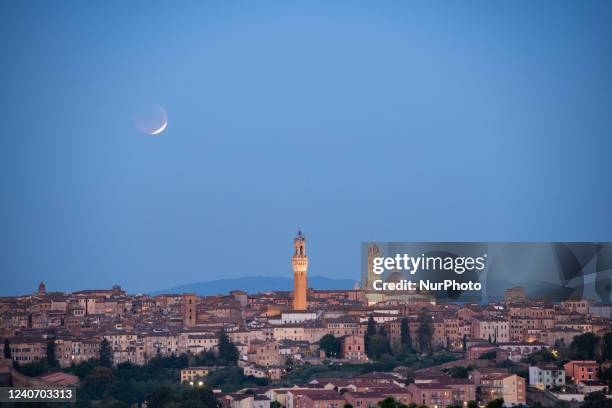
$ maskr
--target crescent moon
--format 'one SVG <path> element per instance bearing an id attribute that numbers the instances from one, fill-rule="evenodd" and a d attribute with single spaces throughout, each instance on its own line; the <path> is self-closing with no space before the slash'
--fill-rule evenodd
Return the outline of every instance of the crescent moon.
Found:
<path id="1" fill-rule="evenodd" d="M 160 128 L 152 132 L 151 135 L 158 135 L 164 131 L 168 123 L 167 119 Z"/>

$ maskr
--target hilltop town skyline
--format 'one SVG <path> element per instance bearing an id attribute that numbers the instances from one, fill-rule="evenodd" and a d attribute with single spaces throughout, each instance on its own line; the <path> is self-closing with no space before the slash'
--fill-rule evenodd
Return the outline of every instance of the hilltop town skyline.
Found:
<path id="1" fill-rule="evenodd" d="M 311 275 L 309 264 L 312 257 L 305 256 L 304 266 L 296 262 L 297 250 L 305 251 L 306 238 L 300 229 L 294 241 L 293 255 L 290 263 L 294 270 L 293 277 L 289 274 L 277 277 L 250 276 L 234 279 L 228 278 L 180 285 L 170 288 L 144 292 L 127 288 L 131 294 L 149 293 L 153 295 L 160 294 L 192 292 L 201 295 L 223 295 L 235 290 L 242 290 L 250 293 L 288 291 L 299 281 L 302 288 L 321 290 L 343 290 L 364 289 L 370 303 L 392 299 L 408 301 L 419 296 L 421 290 L 431 291 L 440 302 L 444 299 L 463 302 L 484 303 L 501 299 L 507 289 L 517 286 L 525 287 L 529 296 L 554 301 L 562 301 L 571 298 L 587 298 L 596 302 L 605 303 L 610 301 L 612 277 L 612 244 L 587 242 L 569 243 L 473 243 L 466 242 L 448 243 L 367 243 L 362 245 L 362 265 L 359 279 L 338 279 Z M 393 267 L 382 273 L 374 271 L 373 260 L 380 255 L 380 247 L 397 257 L 401 255 L 407 259 L 408 254 L 417 254 L 424 259 L 426 253 L 433 269 L 419 271 L 416 275 Z M 452 269 L 441 269 L 444 259 L 452 266 L 455 261 L 475 260 L 466 254 L 482 254 L 479 272 L 473 270 L 456 272 Z M 61 293 L 95 288 L 61 289 L 50 286 L 49 290 Z M 393 289 L 411 282 L 420 290 Z M 309 270 L 307 278 L 305 271 L 299 280 L 295 268 L 299 266 Z M 453 283 L 445 289 L 441 286 L 432 286 L 436 281 L 438 285 Z M 302 242 L 305 247 L 297 246 L 296 242 Z M 10 297 L 21 293 L 8 293 Z M 457 290 L 462 284 L 464 289 Z"/>
<path id="2" fill-rule="evenodd" d="M 34 293 L 18 297 L 0 297 L 0 384 L 27 387 L 61 385 L 75 387 L 80 403 L 109 399 L 134 404 L 156 401 L 159 390 L 165 388 L 168 400 L 196 399 L 209 408 L 271 408 L 272 403 L 299 408 L 310 408 L 320 404 L 377 404 L 387 398 L 434 408 L 443 405 L 492 404 L 502 400 L 509 407 L 550 400 L 554 405 L 566 398 L 584 398 L 592 392 L 607 392 L 612 376 L 612 304 L 599 304 L 586 299 L 568 299 L 558 303 L 529 298 L 524 287 L 509 287 L 500 301 L 479 304 L 439 302 L 430 293 L 390 294 L 386 299 L 370 298 L 368 290 L 306 290 L 308 268 L 306 242 L 299 233 L 294 242 L 294 290 L 257 293 L 235 290 L 221 295 L 199 296 L 192 293 L 147 295 L 129 294 L 119 286 L 62 293 L 48 291 L 42 282 Z M 342 366 L 349 377 L 328 377 L 324 373 L 335 373 Z M 109 387 L 116 378 L 133 378 L 128 382 Z M 184 396 L 188 389 L 199 390 L 201 394 Z"/>

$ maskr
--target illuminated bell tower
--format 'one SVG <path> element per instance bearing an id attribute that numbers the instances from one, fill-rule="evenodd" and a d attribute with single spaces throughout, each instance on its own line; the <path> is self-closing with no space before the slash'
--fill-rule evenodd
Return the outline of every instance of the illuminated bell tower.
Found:
<path id="1" fill-rule="evenodd" d="M 304 236 L 301 231 L 299 231 L 294 241 L 294 254 L 292 258 L 292 265 L 294 273 L 294 282 L 293 305 L 294 310 L 307 310 L 307 278 L 308 258 L 306 255 L 306 241 Z"/>

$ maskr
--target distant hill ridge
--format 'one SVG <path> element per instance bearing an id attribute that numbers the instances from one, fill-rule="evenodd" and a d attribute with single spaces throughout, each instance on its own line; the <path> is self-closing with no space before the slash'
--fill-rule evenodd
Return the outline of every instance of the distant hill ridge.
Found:
<path id="1" fill-rule="evenodd" d="M 168 293 L 174 293 L 178 294 L 188 292 L 196 293 L 200 296 L 226 294 L 233 290 L 242 290 L 250 293 L 280 291 L 293 291 L 293 277 L 255 276 L 249 277 L 221 279 L 182 285 L 149 293 L 153 295 Z M 506 289 L 515 286 L 525 286 L 528 297 L 539 297 L 546 298 L 546 294 L 559 290 L 558 285 L 535 280 L 529 283 L 488 280 L 483 280 L 489 298 L 501 299 Z M 356 281 L 352 279 L 342 278 L 331 278 L 320 276 L 313 276 L 308 278 L 308 287 L 323 290 L 352 290 Z"/>
<path id="2" fill-rule="evenodd" d="M 222 279 L 188 284 L 151 292 L 152 295 L 167 293 L 176 293 L 193 292 L 201 296 L 206 295 L 227 294 L 233 290 L 243 290 L 250 293 L 277 291 L 286 291 L 293 290 L 293 278 L 289 277 L 253 276 L 240 278 Z M 343 290 L 353 289 L 356 281 L 352 279 L 338 278 L 339 279 L 320 276 L 313 276 L 308 278 L 308 287 L 321 290 Z"/>

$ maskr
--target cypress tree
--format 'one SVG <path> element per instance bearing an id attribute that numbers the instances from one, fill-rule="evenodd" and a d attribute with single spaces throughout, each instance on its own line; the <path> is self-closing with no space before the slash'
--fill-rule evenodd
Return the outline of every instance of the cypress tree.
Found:
<path id="1" fill-rule="evenodd" d="M 47 338 L 47 361 L 50 366 L 54 367 L 58 365 L 58 361 L 56 357 L 56 348 L 55 339 L 52 335 Z"/>
<path id="2" fill-rule="evenodd" d="M 3 355 L 5 359 L 11 359 L 11 355 L 10 342 L 8 339 L 5 339 L 4 342 Z"/>
<path id="3" fill-rule="evenodd" d="M 101 341 L 100 348 L 100 365 L 104 367 L 111 367 L 112 365 L 112 356 L 111 349 L 109 341 L 105 338 Z"/>
<path id="4" fill-rule="evenodd" d="M 408 319 L 406 318 L 402 318 L 400 327 L 401 341 L 401 345 L 405 348 L 410 348 L 412 344 L 411 345 L 412 341 L 410 335 Z"/>
<path id="5" fill-rule="evenodd" d="M 224 329 L 221 329 L 219 333 L 218 344 L 219 358 L 225 361 L 229 365 L 235 365 L 239 357 L 239 353 L 237 349 L 233 343 L 232 344 Z"/>

